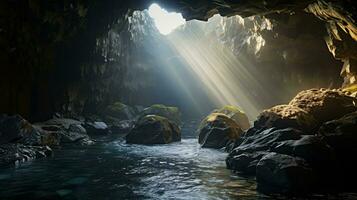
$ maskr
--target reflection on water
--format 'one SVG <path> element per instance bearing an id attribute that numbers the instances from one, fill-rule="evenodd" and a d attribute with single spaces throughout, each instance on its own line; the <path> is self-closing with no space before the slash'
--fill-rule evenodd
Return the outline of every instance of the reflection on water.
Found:
<path id="1" fill-rule="evenodd" d="M 36 160 L 21 165 L 15 168 L 0 169 L 0 199 L 134 199 L 264 199 L 268 198 L 256 193 L 256 184 L 253 178 L 243 178 L 230 173 L 225 167 L 225 153 L 219 151 L 207 149 L 200 149 L 191 129 L 186 127 L 183 131 L 183 138 L 182 142 L 165 145 L 144 146 L 140 145 L 128 145 L 121 139 L 106 141 L 100 141 L 95 145 L 87 147 L 67 147 L 55 150 L 55 156 L 51 158 Z"/>

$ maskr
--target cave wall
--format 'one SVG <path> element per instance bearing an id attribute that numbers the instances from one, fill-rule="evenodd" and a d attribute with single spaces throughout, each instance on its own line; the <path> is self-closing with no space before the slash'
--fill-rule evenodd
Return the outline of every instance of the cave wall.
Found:
<path id="1" fill-rule="evenodd" d="M 0 112 L 11 113 L 19 113 L 31 120 L 42 120 L 51 116 L 54 112 L 69 111 L 74 110 L 70 106 L 74 99 L 83 98 L 80 103 L 84 110 L 90 110 L 105 99 L 105 94 L 111 85 L 121 85 L 120 81 L 107 85 L 100 80 L 110 79 L 109 74 L 116 70 L 115 74 L 122 74 L 125 67 L 118 69 L 113 69 L 113 63 L 109 62 L 97 48 L 98 38 L 104 37 L 113 26 L 117 26 L 120 30 L 134 10 L 142 10 L 148 7 L 153 1 L 149 0 L 132 1 L 92 0 L 85 0 L 75 1 L 71 0 L 53 1 L 25 0 L 5 0 L 0 2 L 0 89 L 2 98 L 0 100 Z M 322 20 L 321 23 L 327 24 L 329 33 L 326 39 L 329 48 L 335 57 L 345 63 L 341 74 L 345 80 L 345 87 L 355 83 L 356 43 L 356 3 L 351 0 L 336 1 L 332 0 L 304 1 L 293 0 L 287 1 L 278 0 L 274 1 L 207 1 L 169 0 L 171 1 L 154 1 L 169 10 L 174 10 L 182 13 L 187 20 L 192 19 L 206 20 L 215 14 L 219 13 L 224 16 L 240 15 L 244 17 L 254 15 L 267 15 L 275 13 L 289 13 L 304 10 L 313 14 Z M 91 97 L 89 100 L 83 96 Z M 103 90 L 103 84 L 107 89 Z"/>

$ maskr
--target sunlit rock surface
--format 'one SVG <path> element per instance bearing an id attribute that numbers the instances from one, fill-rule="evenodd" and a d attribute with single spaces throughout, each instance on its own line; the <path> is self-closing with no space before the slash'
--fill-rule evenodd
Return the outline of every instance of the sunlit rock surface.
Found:
<path id="1" fill-rule="evenodd" d="M 339 90 L 321 89 L 311 89 L 309 90 L 301 91 L 286 105 L 279 105 L 263 111 L 258 117 L 258 118 L 254 123 L 254 129 L 264 129 L 273 127 L 280 128 L 284 128 L 293 127 L 301 130 L 305 132 L 305 134 L 315 134 L 319 126 L 326 121 L 340 117 L 357 109 L 356 104 L 356 99 Z"/>
<path id="2" fill-rule="evenodd" d="M 155 115 L 147 115 L 140 118 L 135 124 L 126 137 L 126 143 L 143 144 L 165 144 L 173 142 L 181 141 L 181 134 L 180 129 L 177 125 L 166 118 L 161 116 Z"/>
<path id="3" fill-rule="evenodd" d="M 296 106 L 302 109 L 312 115 L 320 124 L 329 120 L 335 119 L 341 117 L 346 114 L 357 110 L 357 102 L 356 98 L 348 96 L 343 92 L 339 90 L 321 89 L 313 89 L 309 90 L 306 90 L 299 93 L 290 101 L 289 105 Z"/>
<path id="4" fill-rule="evenodd" d="M 234 142 L 239 139 L 243 131 L 241 127 L 232 119 L 226 115 L 221 113 L 212 113 L 204 119 L 201 123 L 197 131 L 198 135 L 198 141 L 202 148 L 214 148 L 219 149 L 224 147 L 230 142 Z"/>
<path id="5" fill-rule="evenodd" d="M 212 113 L 221 113 L 226 115 L 230 118 L 234 120 L 239 126 L 242 130 L 248 130 L 246 129 L 250 128 L 250 124 L 248 118 L 244 112 L 239 108 L 235 106 L 231 106 L 227 105 L 219 109 L 214 110 Z"/>
<path id="6" fill-rule="evenodd" d="M 274 127 L 281 128 L 287 128 L 291 127 L 303 130 L 307 132 L 312 132 L 317 126 L 317 122 L 313 116 L 304 110 L 298 107 L 291 105 L 278 105 L 266 110 L 265 110 L 259 115 L 257 119 L 254 123 L 254 127 L 253 128 L 257 130 L 261 129 L 265 129 Z"/>

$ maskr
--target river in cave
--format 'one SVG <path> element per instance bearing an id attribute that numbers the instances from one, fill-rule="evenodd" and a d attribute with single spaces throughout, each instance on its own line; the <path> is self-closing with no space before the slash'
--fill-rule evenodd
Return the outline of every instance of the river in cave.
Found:
<path id="1" fill-rule="evenodd" d="M 178 199 L 241 199 L 245 200 L 302 199 L 357 199 L 357 145 L 357 4 L 350 0 L 253 1 L 123 0 L 53 1 L 15 0 L 2 0 L 0 7 L 0 200 L 15 200 Z"/>
<path id="2" fill-rule="evenodd" d="M 96 138 L 97 144 L 89 146 L 82 146 L 74 145 L 56 149 L 53 157 L 26 162 L 16 167 L 3 168 L 0 172 L 0 195 L 2 199 L 67 199 L 71 200 L 90 199 L 263 199 L 274 199 L 278 197 L 269 197 L 256 192 L 256 182 L 253 177 L 242 177 L 233 173 L 225 167 L 226 152 L 212 149 L 203 149 L 199 147 L 194 131 L 198 121 L 193 121 L 183 124 L 182 133 L 182 141 L 170 144 L 149 146 L 141 145 L 126 144 L 124 139 L 120 135 Z M 339 196 L 329 196 L 328 199 L 357 199 L 357 194 L 339 194 Z M 326 195 L 316 195 L 310 199 L 327 199 Z"/>
<path id="3" fill-rule="evenodd" d="M 55 150 L 53 158 L 36 160 L 22 164 L 15 168 L 2 169 L 0 175 L 0 196 L 5 199 L 29 199 L 33 198 L 56 199 L 56 196 L 60 199 L 227 199 L 242 196 L 255 198 L 259 196 L 255 190 L 256 184 L 253 180 L 238 177 L 226 169 L 225 163 L 226 153 L 216 150 L 200 148 L 194 133 L 196 122 L 186 123 L 183 129 L 183 138 L 181 142 L 164 145 L 147 146 L 126 144 L 119 136 L 108 138 L 97 138 L 97 144 L 90 146 L 73 146 Z"/>

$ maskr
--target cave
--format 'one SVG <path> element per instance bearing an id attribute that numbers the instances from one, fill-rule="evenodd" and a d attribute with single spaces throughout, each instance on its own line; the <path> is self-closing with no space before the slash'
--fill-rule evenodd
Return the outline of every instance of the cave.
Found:
<path id="1" fill-rule="evenodd" d="M 117 1 L 113 0 L 70 0 L 50 1 L 28 0 L 2 0 L 0 7 L 0 199 L 278 199 L 357 199 L 357 189 L 354 183 L 357 177 L 357 99 L 357 3 L 351 0 L 288 0 L 284 1 L 166 0 Z"/>

